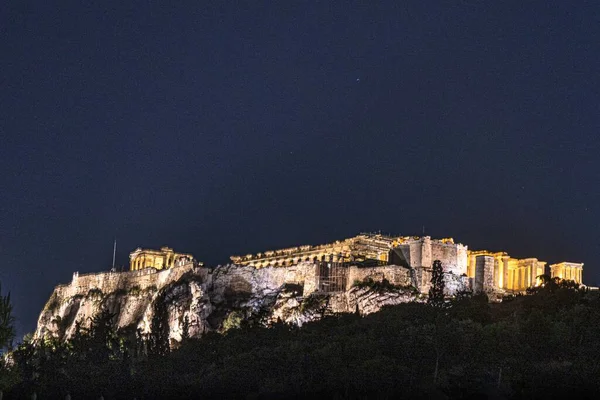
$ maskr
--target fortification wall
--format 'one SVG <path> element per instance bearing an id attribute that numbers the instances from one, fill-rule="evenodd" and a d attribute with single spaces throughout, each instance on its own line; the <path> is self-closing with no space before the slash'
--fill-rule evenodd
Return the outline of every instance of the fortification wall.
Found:
<path id="1" fill-rule="evenodd" d="M 136 271 L 120 272 L 108 272 L 81 274 L 74 273 L 73 278 L 71 283 L 67 285 L 60 285 L 56 287 L 57 294 L 67 297 L 67 296 L 86 295 L 90 290 L 99 289 L 105 294 L 114 292 L 120 289 L 126 289 L 136 286 L 143 290 L 152 287 L 159 289 L 167 283 L 172 282 L 177 280 L 186 273 L 194 270 L 195 273 L 206 276 L 211 272 L 208 268 L 194 267 L 194 263 L 189 263 L 184 265 L 163 270 L 158 270 L 151 268 Z"/>
<path id="2" fill-rule="evenodd" d="M 410 269 L 400 266 L 391 265 L 387 266 L 367 267 L 361 267 L 353 266 L 348 269 L 347 280 L 347 288 L 349 288 L 357 281 L 361 282 L 369 278 L 375 281 L 381 282 L 384 279 L 388 280 L 391 284 L 402 286 L 407 286 L 411 285 L 411 276 Z"/>
<path id="3" fill-rule="evenodd" d="M 466 274 L 467 270 L 467 247 L 459 244 L 449 244 L 437 242 L 433 242 L 431 246 L 431 254 L 432 264 L 434 260 L 441 260 L 444 272 L 448 273 L 452 273 L 456 275 Z"/>

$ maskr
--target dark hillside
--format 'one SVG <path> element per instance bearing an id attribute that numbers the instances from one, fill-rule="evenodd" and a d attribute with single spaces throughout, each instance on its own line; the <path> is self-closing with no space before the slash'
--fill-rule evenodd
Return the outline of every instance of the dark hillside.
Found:
<path id="1" fill-rule="evenodd" d="M 464 297 L 441 307 L 412 303 L 389 307 L 368 316 L 347 314 L 329 317 L 297 329 L 279 323 L 271 328 L 243 326 L 223 334 L 208 334 L 198 340 L 189 339 L 177 349 L 166 355 L 144 353 L 143 340 L 126 340 L 100 330 L 82 334 L 64 346 L 51 343 L 36 347 L 30 344 L 22 345 L 15 353 L 16 365 L 9 371 L 5 370 L 3 384 L 8 398 L 23 398 L 35 390 L 40 398 L 63 398 L 69 391 L 73 399 L 98 397 L 132 399 L 197 398 L 312 398 L 319 397 L 343 399 L 376 398 L 543 398 L 588 397 L 600 390 L 600 337 L 598 330 L 600 319 L 600 294 L 557 285 L 542 288 L 529 295 L 510 298 L 499 304 L 488 304 L 486 296 Z"/>

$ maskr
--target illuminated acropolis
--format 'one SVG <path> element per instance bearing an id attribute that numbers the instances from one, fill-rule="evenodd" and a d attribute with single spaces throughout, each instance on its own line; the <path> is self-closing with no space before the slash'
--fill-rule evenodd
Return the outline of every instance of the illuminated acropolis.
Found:
<path id="1" fill-rule="evenodd" d="M 166 246 L 157 250 L 138 248 L 130 254 L 130 271 L 120 272 L 114 269 L 105 272 L 81 274 L 74 272 L 70 283 L 57 286 L 40 317 L 36 337 L 42 337 L 49 332 L 59 335 L 56 314 L 64 321 L 90 321 L 95 312 L 89 307 L 74 307 L 70 304 L 102 296 L 117 301 L 119 310 L 123 300 L 127 305 L 119 318 L 119 327 L 128 327 L 133 324 L 146 333 L 150 328 L 148 295 L 169 287 L 185 278 L 191 284 L 189 294 L 195 296 L 187 312 L 196 321 L 196 336 L 213 327 L 207 318 L 215 307 L 202 305 L 210 296 L 220 305 L 229 295 L 244 299 L 254 295 L 255 299 L 278 295 L 286 288 L 297 292 L 298 299 L 286 300 L 280 304 L 299 304 L 308 298 L 329 298 L 327 305 L 333 313 L 344 312 L 374 312 L 384 306 L 413 301 L 424 301 L 430 289 L 434 261 L 439 260 L 443 266 L 444 296 L 451 297 L 461 293 L 485 294 L 491 302 L 501 301 L 507 295 L 526 293 L 529 288 L 543 284 L 547 279 L 538 279 L 542 275 L 546 275 L 546 262 L 533 257 L 520 259 L 514 258 L 501 251 L 471 250 L 451 238 L 435 239 L 428 236 L 391 236 L 374 233 L 363 233 L 356 236 L 322 245 L 306 245 L 239 256 L 230 256 L 232 263 L 211 267 L 204 266 L 188 253 L 179 253 Z M 561 262 L 549 266 L 551 278 L 582 285 L 583 263 Z M 180 341 L 182 313 L 171 321 L 178 328 L 170 332 Z M 77 325 L 70 322 L 65 335 L 73 335 Z M 86 303 L 93 307 L 102 303 L 94 301 Z M 290 322 L 300 314 L 290 313 Z M 359 302 L 357 292 L 365 296 Z M 200 309 L 209 313 L 202 317 Z"/>
<path id="2" fill-rule="evenodd" d="M 428 293 L 433 262 L 439 259 L 442 263 L 445 276 L 451 288 L 448 293 L 452 294 L 465 288 L 478 292 L 496 293 L 509 292 L 523 292 L 528 288 L 541 284 L 540 276 L 546 274 L 546 262 L 533 257 L 519 259 L 511 257 L 505 252 L 493 252 L 485 250 L 469 250 L 466 245 L 455 243 L 452 238 L 434 239 L 429 237 L 397 236 L 390 236 L 379 234 L 364 233 L 353 237 L 322 245 L 305 245 L 238 256 L 230 256 L 231 261 L 235 264 L 261 269 L 266 268 L 289 268 L 300 265 L 307 266 L 313 265 L 318 269 L 326 264 L 331 271 L 332 265 L 336 273 L 314 270 L 314 281 L 306 287 L 315 288 L 324 287 L 318 282 L 323 282 L 335 275 L 338 280 L 334 287 L 346 287 L 351 284 L 344 280 L 356 275 L 348 272 L 348 268 L 372 268 L 395 267 L 401 276 L 407 277 L 406 284 L 413 286 L 421 293 Z M 164 247 L 159 250 L 137 249 L 130 254 L 130 269 L 134 271 L 150 268 L 161 270 L 191 263 L 197 266 L 202 266 L 191 254 L 177 253 L 170 248 Z M 550 266 L 550 276 L 573 281 L 582 285 L 583 263 L 562 262 Z"/>

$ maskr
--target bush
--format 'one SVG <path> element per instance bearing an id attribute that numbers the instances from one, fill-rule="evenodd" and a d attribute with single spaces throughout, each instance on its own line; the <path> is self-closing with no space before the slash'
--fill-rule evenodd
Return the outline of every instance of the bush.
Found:
<path id="1" fill-rule="evenodd" d="M 223 332 L 228 331 L 232 329 L 240 329 L 244 318 L 244 313 L 240 311 L 236 310 L 229 313 L 225 320 L 224 320 L 222 328 Z"/>

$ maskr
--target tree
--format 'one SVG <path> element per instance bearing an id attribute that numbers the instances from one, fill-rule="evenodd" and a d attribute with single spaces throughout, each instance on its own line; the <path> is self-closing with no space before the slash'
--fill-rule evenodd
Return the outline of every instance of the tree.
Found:
<path id="1" fill-rule="evenodd" d="M 435 307 L 443 307 L 445 299 L 444 298 L 444 292 L 445 284 L 444 280 L 442 264 L 440 260 L 435 260 L 433 264 L 432 276 L 430 282 L 431 283 L 429 291 L 428 300 L 428 304 L 429 304 Z"/>
<path id="2" fill-rule="evenodd" d="M 5 348 L 10 347 L 15 336 L 14 321 L 16 320 L 12 314 L 12 305 L 10 301 L 10 292 L 6 296 L 2 296 L 1 289 L 0 285 L 0 351 Z"/>
<path id="3" fill-rule="evenodd" d="M 182 329 L 182 342 L 184 343 L 188 341 L 190 337 L 189 328 L 190 324 L 189 323 L 189 317 L 186 315 L 183 320 Z"/>
<path id="4" fill-rule="evenodd" d="M 148 351 L 149 354 L 163 356 L 169 353 L 170 348 L 169 337 L 170 331 L 168 310 L 165 293 L 162 293 L 158 295 L 153 304 L 153 316 L 151 322 L 151 331 L 149 336 Z"/>
<path id="5" fill-rule="evenodd" d="M 112 313 L 104 306 L 101 311 L 92 318 L 89 330 L 90 339 L 89 344 L 91 353 L 90 356 L 97 361 L 111 359 L 119 350 L 118 338 L 116 332 L 114 321 L 115 313 Z M 82 330 L 76 325 L 76 329 Z M 81 337 L 81 332 L 77 335 Z"/>

